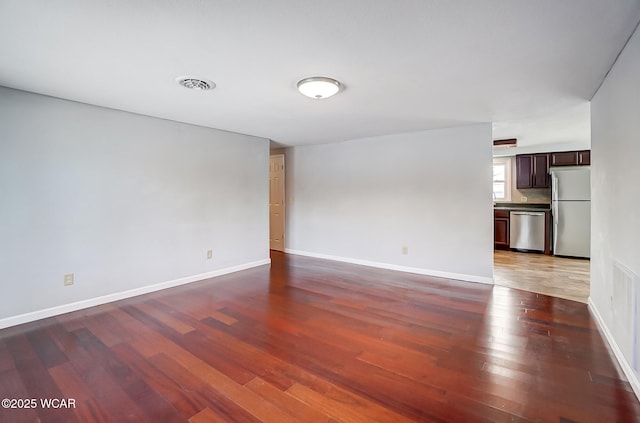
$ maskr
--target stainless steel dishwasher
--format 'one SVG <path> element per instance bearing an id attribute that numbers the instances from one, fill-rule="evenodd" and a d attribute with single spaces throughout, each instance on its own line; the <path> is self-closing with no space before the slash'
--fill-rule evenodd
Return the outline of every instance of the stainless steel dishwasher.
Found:
<path id="1" fill-rule="evenodd" d="M 510 248 L 516 249 L 538 251 L 544 251 L 545 243 L 545 212 L 529 211 L 510 211 Z"/>

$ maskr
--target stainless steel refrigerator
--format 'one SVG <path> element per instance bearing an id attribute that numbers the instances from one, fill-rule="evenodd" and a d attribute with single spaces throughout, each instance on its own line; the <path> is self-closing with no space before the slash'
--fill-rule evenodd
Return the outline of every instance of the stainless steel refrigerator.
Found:
<path id="1" fill-rule="evenodd" d="M 553 243 L 554 255 L 590 258 L 590 168 L 582 166 L 575 167 L 551 168 L 552 186 Z"/>

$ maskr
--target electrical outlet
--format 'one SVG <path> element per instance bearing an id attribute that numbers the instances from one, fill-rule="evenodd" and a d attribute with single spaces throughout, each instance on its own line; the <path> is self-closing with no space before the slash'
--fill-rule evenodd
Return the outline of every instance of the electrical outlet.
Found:
<path id="1" fill-rule="evenodd" d="M 213 251 L 211 250 L 207 250 L 207 259 L 212 259 L 213 257 Z"/>
<path id="2" fill-rule="evenodd" d="M 402 249 L 402 253 L 403 255 L 407 255 L 408 253 L 408 248 L 407 246 L 403 246 Z"/>
<path id="3" fill-rule="evenodd" d="M 64 286 L 69 286 L 74 284 L 74 273 L 64 274 L 63 280 Z"/>
<path id="4" fill-rule="evenodd" d="M 525 196 L 521 196 L 521 202 L 523 202 L 523 203 L 528 201 L 528 198 Z"/>

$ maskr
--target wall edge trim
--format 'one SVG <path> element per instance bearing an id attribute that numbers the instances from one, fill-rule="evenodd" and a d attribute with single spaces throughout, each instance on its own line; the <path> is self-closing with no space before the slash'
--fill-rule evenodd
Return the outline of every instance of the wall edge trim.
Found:
<path id="1" fill-rule="evenodd" d="M 270 264 L 272 259 L 268 258 L 212 271 L 145 286 L 129 290 L 105 295 L 75 302 L 8 317 L 0 319 L 0 329 L 1 329 L 67 313 L 137 296 L 203 280 L 260 266 Z"/>
<path id="2" fill-rule="evenodd" d="M 285 252 L 291 254 L 343 262 L 354 264 L 397 271 L 457 280 L 468 282 L 480 283 L 494 285 L 493 278 L 474 275 L 462 274 L 454 273 L 422 268 L 411 267 L 373 261 L 351 258 L 304 251 L 286 248 Z"/>

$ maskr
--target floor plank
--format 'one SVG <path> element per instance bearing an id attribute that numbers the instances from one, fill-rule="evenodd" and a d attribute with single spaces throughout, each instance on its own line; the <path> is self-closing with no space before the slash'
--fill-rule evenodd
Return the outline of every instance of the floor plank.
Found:
<path id="1" fill-rule="evenodd" d="M 273 252 L 273 264 L 11 328 L 0 330 L 0 398 L 74 398 L 78 406 L 71 410 L 0 409 L 0 421 L 78 421 L 113 422 L 133 421 L 218 422 L 477 422 L 598 422 L 609 421 L 640 422 L 640 404 L 624 377 L 584 303 L 520 290 L 537 280 L 547 287 L 552 279 L 563 281 L 576 268 L 580 278 L 588 277 L 588 261 L 556 263 L 541 255 L 496 254 L 512 280 L 523 282 L 517 289 L 442 279 L 284 254 Z M 512 269 L 535 260 L 540 272 L 520 275 Z"/>

